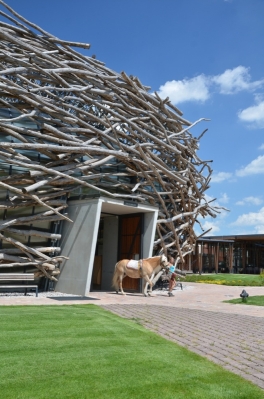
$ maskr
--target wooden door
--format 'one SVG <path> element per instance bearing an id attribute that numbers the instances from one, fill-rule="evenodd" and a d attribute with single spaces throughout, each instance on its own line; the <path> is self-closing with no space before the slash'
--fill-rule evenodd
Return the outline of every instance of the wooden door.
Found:
<path id="1" fill-rule="evenodd" d="M 120 216 L 119 221 L 119 239 L 118 260 L 125 259 L 134 259 L 137 254 L 139 259 L 142 257 L 141 248 L 142 230 L 143 216 L 142 214 L 132 215 L 128 215 Z M 128 290 L 139 291 L 140 287 L 140 279 L 133 279 L 129 277 L 125 277 L 123 281 L 123 288 Z"/>

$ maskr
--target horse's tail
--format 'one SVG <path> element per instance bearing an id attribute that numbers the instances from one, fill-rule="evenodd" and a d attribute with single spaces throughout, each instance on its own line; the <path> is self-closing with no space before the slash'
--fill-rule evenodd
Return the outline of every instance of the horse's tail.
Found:
<path id="1" fill-rule="evenodd" d="M 115 289 L 117 292 L 119 288 L 118 283 L 119 279 L 117 271 L 117 267 L 118 263 L 116 263 L 113 277 L 112 281 L 112 285 Z"/>

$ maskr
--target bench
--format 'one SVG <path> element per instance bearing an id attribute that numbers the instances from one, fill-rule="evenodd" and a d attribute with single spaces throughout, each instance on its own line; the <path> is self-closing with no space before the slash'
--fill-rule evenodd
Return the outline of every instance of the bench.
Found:
<path id="1" fill-rule="evenodd" d="M 11 273 L 0 273 L 0 283 L 3 282 L 21 282 L 21 284 L 16 284 L 12 285 L 6 284 L 0 284 L 0 288 L 3 289 L 10 289 L 14 290 L 21 289 L 25 290 L 25 294 L 23 295 L 27 295 L 28 288 L 29 289 L 35 289 L 36 295 L 37 298 L 38 296 L 38 285 L 29 285 L 28 282 L 33 281 L 34 281 L 34 274 L 32 273 L 17 273 L 19 274 Z"/>

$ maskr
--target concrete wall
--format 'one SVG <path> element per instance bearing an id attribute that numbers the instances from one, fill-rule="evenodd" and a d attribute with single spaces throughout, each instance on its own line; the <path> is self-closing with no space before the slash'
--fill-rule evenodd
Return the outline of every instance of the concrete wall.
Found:
<path id="1" fill-rule="evenodd" d="M 64 222 L 62 233 L 62 241 L 61 246 L 63 255 L 71 258 L 65 261 L 61 266 L 61 272 L 58 282 L 55 287 L 56 291 L 85 296 L 89 294 L 95 253 L 101 210 L 101 202 L 95 199 L 93 202 L 81 201 L 70 203 L 68 209 L 68 215 L 74 222 Z"/>
<path id="2" fill-rule="evenodd" d="M 143 243 L 142 256 L 143 258 L 147 258 L 152 257 L 153 251 L 153 243 L 155 238 L 156 226 L 157 219 L 158 215 L 158 211 L 156 209 L 156 211 L 144 213 L 143 234 Z"/>

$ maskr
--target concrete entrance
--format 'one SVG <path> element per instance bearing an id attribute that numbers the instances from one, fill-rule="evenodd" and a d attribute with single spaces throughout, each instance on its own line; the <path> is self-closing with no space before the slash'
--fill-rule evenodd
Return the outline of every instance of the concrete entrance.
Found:
<path id="1" fill-rule="evenodd" d="M 69 202 L 68 213 L 69 217 L 74 221 L 73 223 L 65 222 L 62 231 L 62 241 L 61 246 L 63 255 L 70 258 L 61 264 L 61 273 L 55 288 L 56 291 L 79 295 L 87 295 L 90 291 L 100 219 L 104 218 L 102 258 L 102 266 L 101 289 L 105 291 L 112 289 L 111 283 L 115 264 L 118 260 L 118 241 L 119 219 L 122 215 L 142 214 L 141 243 L 142 241 L 141 256 L 145 258 L 152 256 L 152 251 L 155 235 L 158 212 L 157 208 L 151 206 L 139 204 L 135 202 L 111 199 L 103 197 L 87 200 L 82 200 Z"/>

